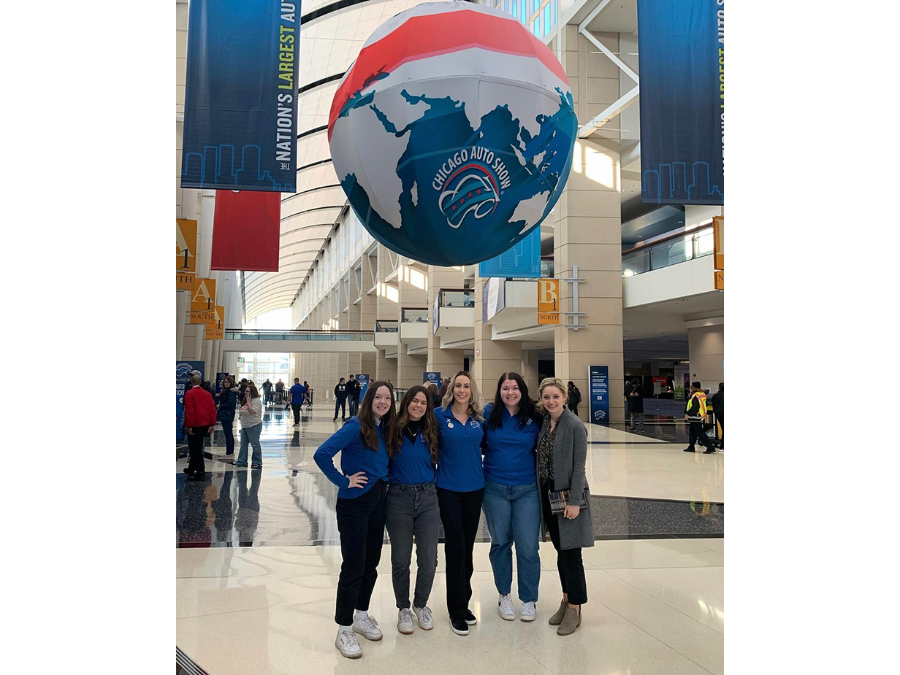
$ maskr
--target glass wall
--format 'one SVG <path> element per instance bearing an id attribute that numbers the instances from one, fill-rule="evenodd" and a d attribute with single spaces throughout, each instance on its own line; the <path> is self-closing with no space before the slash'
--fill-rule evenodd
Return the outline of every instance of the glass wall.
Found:
<path id="1" fill-rule="evenodd" d="M 238 360 L 236 377 L 240 380 L 244 378 L 251 380 L 258 388 L 267 379 L 274 384 L 280 379 L 288 386 L 292 382 L 290 368 L 290 356 L 286 353 L 241 353 Z"/>

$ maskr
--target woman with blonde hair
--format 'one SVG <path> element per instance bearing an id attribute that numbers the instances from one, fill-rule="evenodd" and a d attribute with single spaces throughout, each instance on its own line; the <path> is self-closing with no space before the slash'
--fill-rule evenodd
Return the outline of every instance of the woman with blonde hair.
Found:
<path id="1" fill-rule="evenodd" d="M 262 428 L 262 404 L 257 387 L 250 382 L 244 392 L 244 400 L 239 412 L 241 425 L 240 436 L 240 448 L 237 460 L 233 462 L 234 466 L 245 468 L 247 465 L 248 445 L 252 445 L 251 469 L 262 469 L 262 457 L 260 441 L 260 436 Z"/>
<path id="2" fill-rule="evenodd" d="M 392 579 L 398 613 L 398 631 L 403 634 L 413 634 L 415 621 L 424 631 L 433 629 L 432 611 L 427 606 L 435 575 L 440 524 L 440 515 L 435 478 L 435 469 L 439 456 L 439 434 L 431 398 L 425 386 L 417 385 L 407 391 L 399 405 L 399 417 L 394 443 L 388 446 L 389 466 L 389 486 L 387 495 L 386 522 L 391 544 Z M 414 538 L 416 547 L 417 573 L 412 609 L 410 609 L 410 567 Z"/>
<path id="3" fill-rule="evenodd" d="M 439 460 L 437 468 L 436 481 L 441 520 L 445 531 L 445 547 L 447 602 L 452 631 L 459 635 L 468 635 L 468 626 L 478 623 L 476 617 L 467 607 L 472 595 L 471 578 L 474 570 L 473 551 L 479 523 L 485 485 L 481 448 L 484 432 L 479 393 L 475 382 L 468 372 L 460 371 L 452 378 L 442 401 L 442 407 L 435 411 L 439 432 Z"/>
<path id="4" fill-rule="evenodd" d="M 567 387 L 559 378 L 544 378 L 539 387 L 539 401 L 543 414 L 543 424 L 537 440 L 537 470 L 543 520 L 557 554 L 557 564 L 563 595 L 558 611 L 549 619 L 550 625 L 557 625 L 557 635 L 568 635 L 575 632 L 582 622 L 581 606 L 587 602 L 586 582 L 581 550 L 594 544 L 590 504 L 590 495 L 585 469 L 587 453 L 587 430 L 579 418 L 566 408 Z"/>

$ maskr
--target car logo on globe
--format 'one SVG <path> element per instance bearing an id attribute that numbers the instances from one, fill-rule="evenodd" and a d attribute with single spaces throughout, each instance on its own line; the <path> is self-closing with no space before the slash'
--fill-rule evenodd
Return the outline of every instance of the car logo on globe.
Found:
<path id="1" fill-rule="evenodd" d="M 439 199 L 440 209 L 447 219 L 448 225 L 454 229 L 458 229 L 467 216 L 471 214 L 474 218 L 479 220 L 491 215 L 499 202 L 495 179 L 486 169 L 478 165 L 471 165 L 462 168 L 448 179 L 447 183 L 451 187 L 442 192 Z"/>

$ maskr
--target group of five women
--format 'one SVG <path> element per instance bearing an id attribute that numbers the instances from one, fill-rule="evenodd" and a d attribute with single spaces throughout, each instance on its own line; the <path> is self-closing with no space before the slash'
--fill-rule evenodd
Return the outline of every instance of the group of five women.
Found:
<path id="1" fill-rule="evenodd" d="M 335 645 L 348 659 L 362 656 L 355 633 L 376 641 L 384 636 L 368 610 L 377 575 L 386 525 L 391 543 L 392 575 L 400 633 L 411 634 L 416 626 L 430 631 L 435 623 L 427 603 L 435 575 L 440 524 L 444 530 L 447 604 L 451 631 L 463 636 L 478 620 L 468 607 L 472 595 L 473 553 L 482 508 L 491 538 L 490 559 L 499 596 L 497 609 L 504 620 L 516 619 L 512 598 L 512 549 L 515 545 L 521 621 L 535 620 L 540 576 L 539 542 L 543 523 L 556 551 L 563 596 L 558 610 L 548 619 L 560 635 L 572 634 L 581 623 L 581 605 L 588 601 L 581 548 L 593 545 L 589 491 L 585 473 L 588 435 L 583 424 L 566 406 L 566 387 L 559 379 L 549 378 L 541 382 L 537 409 L 520 374 L 509 372 L 500 377 L 494 402 L 481 409 L 476 383 L 465 370 L 454 376 L 438 408 L 429 391 L 423 386 L 409 388 L 396 411 L 390 382 L 376 381 L 368 388 L 358 413 L 316 450 L 315 462 L 339 489 L 336 510 L 343 559 L 337 593 L 335 620 L 339 627 Z M 414 540 L 417 560 L 416 584 L 410 604 L 410 565 Z M 340 451 L 341 471 L 334 466 L 333 458 Z"/>

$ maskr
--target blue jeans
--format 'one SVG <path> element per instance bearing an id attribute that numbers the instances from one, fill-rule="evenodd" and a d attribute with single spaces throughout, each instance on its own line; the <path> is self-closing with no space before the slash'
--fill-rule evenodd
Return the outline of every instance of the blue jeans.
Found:
<path id="1" fill-rule="evenodd" d="M 512 547 L 515 543 L 517 563 L 518 593 L 521 602 L 537 602 L 540 573 L 539 542 L 540 535 L 541 507 L 536 483 L 517 486 L 508 486 L 486 481 L 483 505 L 491 540 L 489 557 L 492 565 L 496 588 L 501 595 L 510 594 L 512 581 Z"/>
<path id="2" fill-rule="evenodd" d="M 236 466 L 247 467 L 247 459 L 248 443 L 252 445 L 253 449 L 252 456 L 252 465 L 262 465 L 262 458 L 260 442 L 260 436 L 263 424 L 258 424 L 248 428 L 242 427 L 240 432 L 241 444 Z"/>

